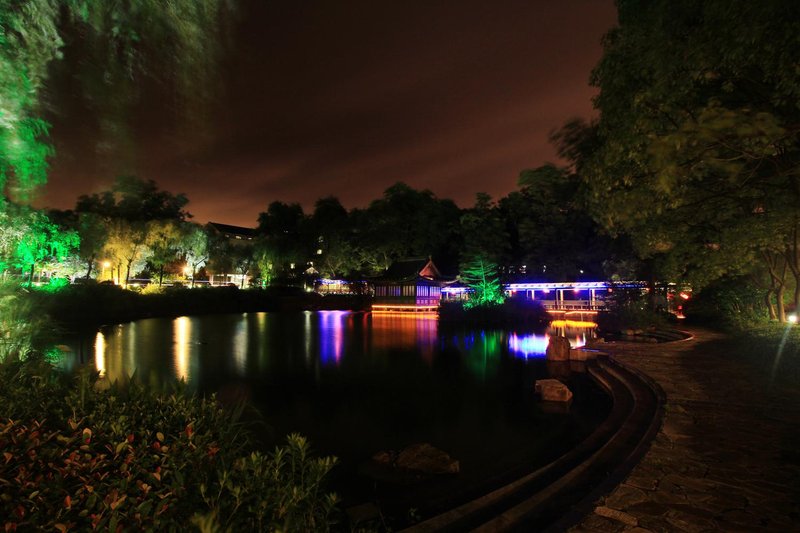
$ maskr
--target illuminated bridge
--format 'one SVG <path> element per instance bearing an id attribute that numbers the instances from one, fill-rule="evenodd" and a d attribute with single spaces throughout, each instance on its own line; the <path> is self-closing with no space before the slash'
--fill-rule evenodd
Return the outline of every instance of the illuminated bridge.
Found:
<path id="1" fill-rule="evenodd" d="M 576 282 L 530 282 L 510 283 L 503 285 L 507 296 L 539 301 L 546 309 L 553 311 L 576 312 L 583 312 L 590 313 L 605 309 L 605 299 L 616 288 L 637 288 L 644 289 L 646 285 L 642 282 L 628 282 L 616 284 L 607 282 L 593 282 L 580 281 Z M 443 299 L 457 300 L 465 298 L 472 289 L 462 286 L 442 287 Z"/>

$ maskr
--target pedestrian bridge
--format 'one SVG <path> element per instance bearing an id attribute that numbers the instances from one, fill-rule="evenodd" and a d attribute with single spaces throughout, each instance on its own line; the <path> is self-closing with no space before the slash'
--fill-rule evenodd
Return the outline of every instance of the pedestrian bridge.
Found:
<path id="1" fill-rule="evenodd" d="M 618 288 L 634 288 L 645 289 L 645 282 L 627 282 L 621 283 L 575 281 L 577 282 L 530 282 L 508 283 L 503 286 L 507 296 L 538 301 L 546 309 L 550 311 L 576 312 L 593 313 L 605 309 L 608 295 Z M 471 289 L 463 286 L 442 287 L 443 298 L 456 300 L 466 298 Z"/>

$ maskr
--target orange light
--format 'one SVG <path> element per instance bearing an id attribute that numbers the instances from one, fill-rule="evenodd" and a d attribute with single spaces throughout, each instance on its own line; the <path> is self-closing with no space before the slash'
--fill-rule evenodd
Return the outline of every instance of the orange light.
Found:
<path id="1" fill-rule="evenodd" d="M 560 320 L 554 320 L 549 324 L 553 327 L 585 328 L 593 328 L 597 326 L 596 322 L 586 321 Z"/>

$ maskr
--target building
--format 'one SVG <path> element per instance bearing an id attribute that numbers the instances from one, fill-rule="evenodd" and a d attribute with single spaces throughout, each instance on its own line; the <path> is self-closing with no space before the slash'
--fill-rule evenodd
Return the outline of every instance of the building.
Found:
<path id="1" fill-rule="evenodd" d="M 208 222 L 207 227 L 210 234 L 214 234 L 229 241 L 234 246 L 244 246 L 253 243 L 256 233 L 256 229 L 214 222 Z M 210 275 L 209 284 L 213 286 L 219 286 L 234 285 L 238 287 L 247 287 L 250 281 L 250 275 L 239 273 L 214 273 Z"/>
<path id="2" fill-rule="evenodd" d="M 453 280 L 444 277 L 430 258 L 412 258 L 394 262 L 382 276 L 371 280 L 374 290 L 373 311 L 437 311 L 440 302 L 442 286 Z"/>

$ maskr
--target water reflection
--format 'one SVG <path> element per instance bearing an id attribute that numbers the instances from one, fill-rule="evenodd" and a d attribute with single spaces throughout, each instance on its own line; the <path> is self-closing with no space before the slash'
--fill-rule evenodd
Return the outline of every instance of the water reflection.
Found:
<path id="1" fill-rule="evenodd" d="M 509 337 L 508 345 L 511 352 L 525 359 L 532 357 L 544 357 L 547 346 L 549 342 L 549 334 L 537 334 L 519 335 L 513 332 Z"/>
<path id="2" fill-rule="evenodd" d="M 552 321 L 548 332 L 540 334 L 524 334 L 510 333 L 508 344 L 509 351 L 525 359 L 545 356 L 550 336 L 560 336 L 565 337 L 569 340 L 571 349 L 580 348 L 586 345 L 587 338 L 591 336 L 596 326 L 595 322 L 564 320 Z"/>
<path id="3" fill-rule="evenodd" d="M 318 316 L 319 349 L 320 359 L 322 366 L 339 365 L 342 358 L 344 339 L 343 331 L 345 327 L 345 321 L 351 313 L 344 311 L 319 311 Z"/>
<path id="4" fill-rule="evenodd" d="M 371 348 L 382 350 L 396 349 L 409 350 L 418 350 L 424 361 L 432 363 L 435 352 L 438 348 L 438 323 L 436 315 L 422 314 L 379 313 L 370 315 Z"/>
<path id="5" fill-rule="evenodd" d="M 191 321 L 189 317 L 177 317 L 173 322 L 174 326 L 174 366 L 177 379 L 188 382 L 190 377 L 189 365 L 190 357 Z"/>
<path id="6" fill-rule="evenodd" d="M 94 348 L 94 357 L 95 369 L 99 372 L 100 378 L 105 377 L 106 373 L 106 353 L 105 355 L 106 347 L 105 338 L 102 332 L 98 331 L 95 337 Z"/>
<path id="7" fill-rule="evenodd" d="M 318 382 L 322 368 L 339 369 L 345 364 L 386 366 L 381 354 L 405 352 L 417 354 L 416 359 L 431 367 L 438 355 L 454 349 L 471 374 L 482 381 L 495 375 L 501 358 L 506 354 L 525 360 L 543 358 L 551 335 L 567 336 L 573 349 L 583 346 L 595 327 L 593 322 L 573 321 L 554 321 L 549 331 L 536 334 L 498 330 L 471 330 L 440 337 L 436 315 L 369 314 L 344 311 L 322 311 L 297 314 L 262 313 L 144 320 L 101 330 L 94 335 L 94 365 L 100 374 L 112 380 L 137 372 L 140 376 L 163 381 L 182 379 L 194 387 L 210 381 L 280 373 L 299 364 L 302 369 L 313 370 Z"/>
<path id="8" fill-rule="evenodd" d="M 232 337 L 232 352 L 236 371 L 241 376 L 246 375 L 247 365 L 247 361 L 249 330 L 247 319 L 247 315 L 243 314 L 241 319 L 236 323 L 234 333 Z"/>

